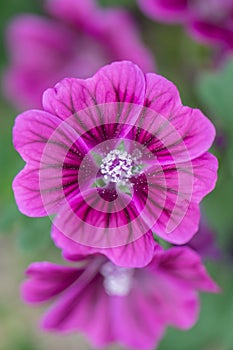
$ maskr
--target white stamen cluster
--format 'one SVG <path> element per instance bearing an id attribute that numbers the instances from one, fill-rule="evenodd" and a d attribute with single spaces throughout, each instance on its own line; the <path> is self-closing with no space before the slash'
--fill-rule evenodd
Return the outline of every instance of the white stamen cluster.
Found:
<path id="1" fill-rule="evenodd" d="M 128 295 L 131 289 L 132 284 L 133 272 L 134 270 L 132 269 L 115 266 L 112 262 L 108 262 L 107 263 L 103 265 L 101 271 L 100 271 L 104 278 L 104 282 L 103 282 L 106 293 L 111 296 L 124 296 Z"/>
<path id="2" fill-rule="evenodd" d="M 132 175 L 137 173 L 138 171 L 136 164 L 136 158 L 132 156 L 125 151 L 115 150 L 111 150 L 107 155 L 102 161 L 100 169 L 102 174 L 104 175 L 104 179 L 107 180 L 124 185 L 128 182 Z"/>

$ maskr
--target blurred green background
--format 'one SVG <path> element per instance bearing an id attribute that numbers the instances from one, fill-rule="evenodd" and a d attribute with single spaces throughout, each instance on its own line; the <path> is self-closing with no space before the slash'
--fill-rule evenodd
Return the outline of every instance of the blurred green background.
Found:
<path id="1" fill-rule="evenodd" d="M 213 57 L 215 53 L 211 49 L 198 44 L 188 37 L 183 28 L 176 26 L 167 26 L 156 23 L 142 15 L 133 0 L 100 0 L 103 6 L 114 5 L 121 5 L 127 7 L 134 15 L 141 30 L 143 39 L 155 56 L 159 73 L 171 80 L 178 86 L 184 104 L 202 109 L 205 113 L 217 126 L 219 143 L 213 149 L 219 160 L 220 167 L 217 188 L 203 201 L 203 210 L 208 220 L 210 226 L 216 233 L 216 239 L 222 253 L 218 261 L 206 262 L 209 271 L 222 289 L 222 293 L 218 295 L 202 295 L 202 304 L 200 320 L 192 330 L 185 332 L 169 329 L 166 336 L 159 346 L 159 350 L 233 350 L 233 276 L 232 272 L 233 262 L 233 119 L 233 59 L 229 58 L 216 67 Z M 11 138 L 12 128 L 17 111 L 6 101 L 1 93 L 0 152 L 0 269 L 1 273 L 0 294 L 0 350 L 48 350 L 52 348 L 59 349 L 91 349 L 81 337 L 76 335 L 64 337 L 42 333 L 37 326 L 43 308 L 36 309 L 30 308 L 21 302 L 19 294 L 19 286 L 24 277 L 24 270 L 29 263 L 36 260 L 48 260 L 61 263 L 60 252 L 54 248 L 49 236 L 50 228 L 49 218 L 31 219 L 19 213 L 17 209 L 11 187 L 12 179 L 23 166 L 23 162 L 13 148 Z M 4 42 L 4 29 L 8 22 L 15 14 L 28 12 L 42 13 L 41 0 L 34 1 L 28 0 L 3 0 L 0 5 L 0 28 L 1 42 Z M 2 73 L 8 60 L 5 48 L 1 44 L 0 51 L 0 68 Z"/>

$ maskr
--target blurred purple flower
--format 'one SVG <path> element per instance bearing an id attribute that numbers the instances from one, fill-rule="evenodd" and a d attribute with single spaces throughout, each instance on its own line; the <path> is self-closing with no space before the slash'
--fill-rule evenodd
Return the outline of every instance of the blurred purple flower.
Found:
<path id="1" fill-rule="evenodd" d="M 25 167 L 15 178 L 13 188 L 19 209 L 28 216 L 37 217 L 56 214 L 53 230 L 53 239 L 57 240 L 61 233 L 76 242 L 75 250 L 70 249 L 69 245 L 64 238 L 62 247 L 64 254 L 88 254 L 98 252 L 105 254 L 117 265 L 138 267 L 147 265 L 152 257 L 154 249 L 152 229 L 165 240 L 178 244 L 187 243 L 198 229 L 200 215 L 199 204 L 203 197 L 213 189 L 216 181 L 217 159 L 207 152 L 213 141 L 215 133 L 213 125 L 200 111 L 183 106 L 176 88 L 171 82 L 156 74 L 145 74 L 133 63 L 125 61 L 114 63 L 101 69 L 91 78 L 86 80 L 66 79 L 44 93 L 43 98 L 43 110 L 30 110 L 18 116 L 14 128 L 14 146 L 27 163 Z"/>
<path id="2" fill-rule="evenodd" d="M 217 244 L 216 240 L 215 233 L 208 225 L 206 221 L 203 220 L 205 219 L 201 219 L 200 226 L 198 231 L 189 242 L 188 245 L 190 247 L 194 250 L 198 252 L 198 254 L 200 254 L 203 259 L 209 259 L 218 260 L 221 256 L 221 251 Z"/>
<path id="3" fill-rule="evenodd" d="M 42 326 L 46 331 L 69 332 L 81 332 L 86 335 L 94 346 L 103 347 L 115 342 L 130 348 L 144 350 L 154 349 L 162 337 L 167 326 L 172 326 L 185 330 L 191 328 L 197 320 L 199 312 L 199 303 L 197 291 L 218 292 L 218 287 L 208 275 L 198 255 L 190 248 L 172 248 L 166 251 L 159 249 L 148 266 L 140 269 L 131 269 L 117 266 L 99 254 L 79 261 L 81 267 L 69 267 L 61 266 L 47 262 L 37 262 L 30 265 L 26 272 L 28 278 L 22 286 L 22 298 L 29 303 L 36 304 L 56 299 L 53 305 L 45 315 L 42 321 Z"/>
<path id="4" fill-rule="evenodd" d="M 151 231 L 152 227 L 158 235 L 167 240 L 179 244 L 186 243 L 198 229 L 199 219 L 199 202 L 215 186 L 217 162 L 213 156 L 206 152 L 212 143 L 215 134 L 213 126 L 199 111 L 182 106 L 177 90 L 168 80 L 154 74 L 144 75 L 138 67 L 129 62 L 123 62 L 104 67 L 92 78 L 87 80 L 67 79 L 45 92 L 43 100 L 44 111 L 34 110 L 23 113 L 17 118 L 14 130 L 14 145 L 27 164 L 25 168 L 15 179 L 13 186 L 18 206 L 23 213 L 30 216 L 41 216 L 59 213 L 55 219 L 54 236 L 60 231 L 77 242 L 85 244 L 79 248 L 89 254 L 103 249 L 105 254 L 116 263 L 123 265 L 143 266 L 149 262 L 153 253 L 153 237 Z"/>
<path id="5" fill-rule="evenodd" d="M 233 0 L 137 0 L 141 8 L 146 14 L 154 19 L 164 22 L 177 23 L 183 23 L 194 38 L 202 42 L 210 45 L 217 46 L 224 50 L 233 50 Z"/>
<path id="6" fill-rule="evenodd" d="M 229 145 L 229 141 L 227 133 L 224 131 L 219 127 L 216 131 L 217 132 L 214 144 L 217 148 L 219 151 L 223 153 L 227 149 Z"/>
<path id="7" fill-rule="evenodd" d="M 21 108 L 41 107 L 41 98 L 43 91 L 65 77 L 85 78 L 92 75 L 97 69 L 106 64 L 116 60 L 128 59 L 133 61 L 137 64 L 146 72 L 155 70 L 153 57 L 140 40 L 140 36 L 135 24 L 129 13 L 124 10 L 115 8 L 101 9 L 94 0 L 47 0 L 46 9 L 51 18 L 42 17 L 37 15 L 27 14 L 20 15 L 12 20 L 8 27 L 6 37 L 10 60 L 10 65 L 4 76 L 4 86 L 5 94 L 12 103 Z"/>

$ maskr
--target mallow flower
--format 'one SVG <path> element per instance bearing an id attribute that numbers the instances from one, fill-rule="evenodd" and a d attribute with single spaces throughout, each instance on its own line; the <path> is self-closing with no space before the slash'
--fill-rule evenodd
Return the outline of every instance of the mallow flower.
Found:
<path id="1" fill-rule="evenodd" d="M 104 254 L 117 265 L 132 267 L 146 266 L 150 261 L 154 253 L 154 234 L 172 243 L 181 244 L 187 243 L 198 230 L 200 216 L 199 203 L 215 186 L 217 174 L 217 159 L 207 151 L 214 140 L 215 130 L 212 124 L 199 110 L 183 106 L 178 91 L 172 83 L 163 77 L 153 73 L 144 74 L 140 68 L 130 61 L 112 63 L 102 68 L 91 78 L 84 80 L 72 78 L 64 79 L 53 88 L 46 90 L 43 96 L 43 110 L 28 110 L 16 118 L 13 134 L 14 146 L 26 163 L 25 167 L 14 179 L 13 188 L 17 204 L 21 212 L 32 217 L 50 216 L 53 220 L 52 237 L 62 249 L 64 254 L 72 256 L 99 253 Z M 68 238 L 75 242 L 75 250 L 69 246 Z"/>
<path id="2" fill-rule="evenodd" d="M 141 8 L 147 15 L 156 20 L 168 23 L 181 23 L 185 25 L 192 36 L 196 39 L 204 43 L 218 47 L 225 51 L 233 51 L 233 0 L 138 0 L 139 5 Z"/>
<path id="3" fill-rule="evenodd" d="M 52 305 L 42 318 L 42 326 L 45 331 L 51 331 L 61 333 L 80 332 L 85 335 L 92 345 L 98 348 L 104 347 L 112 343 L 118 343 L 126 348 L 144 350 L 155 349 L 168 326 L 172 326 L 182 330 L 186 330 L 192 327 L 197 321 L 199 312 L 199 304 L 198 291 L 217 292 L 219 288 L 208 275 L 198 255 L 188 247 L 176 247 L 165 251 L 161 248 L 157 249 L 149 265 L 143 268 L 128 268 L 116 266 L 104 256 L 99 254 L 80 259 L 76 262 L 77 266 L 62 266 L 48 262 L 33 262 L 26 271 L 27 279 L 22 286 L 22 298 L 29 304 L 40 304 L 51 301 Z"/>
<path id="4" fill-rule="evenodd" d="M 142 42 L 136 23 L 129 12 L 121 8 L 101 8 L 95 0 L 46 0 L 45 5 L 46 16 L 31 14 L 20 14 L 11 20 L 6 31 L 6 43 L 10 62 L 3 79 L 3 89 L 10 102 L 20 109 L 41 107 L 41 96 L 45 89 L 52 86 L 63 78 L 70 77 L 85 78 L 90 76 L 102 66 L 113 61 L 127 59 L 134 61 L 146 72 L 155 70 L 154 60 L 152 55 Z"/>

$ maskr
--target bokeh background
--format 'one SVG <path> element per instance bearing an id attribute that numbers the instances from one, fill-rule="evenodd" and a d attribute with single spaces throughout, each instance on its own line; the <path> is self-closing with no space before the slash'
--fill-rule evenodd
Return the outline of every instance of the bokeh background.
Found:
<path id="1" fill-rule="evenodd" d="M 217 136 L 213 151 L 219 160 L 220 167 L 217 187 L 203 202 L 202 210 L 207 224 L 212 233 L 218 252 L 211 257 L 205 256 L 206 265 L 210 273 L 223 290 L 219 295 L 201 295 L 202 308 L 199 321 L 194 328 L 186 332 L 169 329 L 158 350 L 233 350 L 233 220 L 233 58 L 229 55 L 220 61 L 215 50 L 195 42 L 189 37 L 181 26 L 170 26 L 157 23 L 142 15 L 134 0 L 99 0 L 101 6 L 123 6 L 131 12 L 139 25 L 144 43 L 148 46 L 156 59 L 157 71 L 176 84 L 180 92 L 184 104 L 201 109 L 215 123 L 217 130 Z M 5 98 L 2 90 L 0 100 L 0 270 L 1 274 L 0 289 L 0 350 L 27 350 L 74 349 L 87 350 L 92 349 L 80 335 L 64 336 L 43 333 L 38 329 L 39 318 L 44 308 L 30 308 L 20 300 L 19 286 L 24 277 L 24 270 L 31 261 L 47 260 L 62 263 L 60 253 L 53 245 L 50 239 L 50 222 L 48 218 L 33 219 L 23 216 L 17 209 L 11 187 L 12 179 L 23 166 L 23 162 L 13 148 L 11 135 L 15 117 L 19 111 Z M 43 14 L 42 0 L 3 0 L 0 5 L 0 68 L 3 73 L 9 61 L 5 43 L 5 29 L 11 19 L 19 13 L 32 13 Z M 212 241 L 203 244 L 212 245 Z"/>

